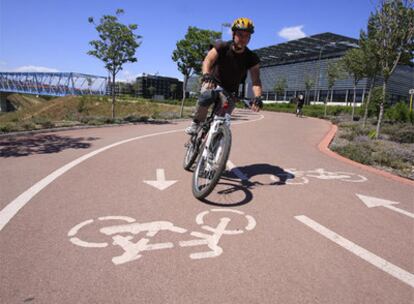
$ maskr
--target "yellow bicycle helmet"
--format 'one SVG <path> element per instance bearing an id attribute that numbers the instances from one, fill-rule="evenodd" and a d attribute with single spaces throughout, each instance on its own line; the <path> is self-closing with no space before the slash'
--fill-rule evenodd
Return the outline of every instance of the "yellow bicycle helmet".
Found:
<path id="1" fill-rule="evenodd" d="M 236 19 L 233 23 L 231 28 L 233 32 L 237 30 L 245 31 L 250 33 L 253 34 L 254 32 L 254 25 L 252 21 L 248 18 L 241 17 L 241 18 Z"/>

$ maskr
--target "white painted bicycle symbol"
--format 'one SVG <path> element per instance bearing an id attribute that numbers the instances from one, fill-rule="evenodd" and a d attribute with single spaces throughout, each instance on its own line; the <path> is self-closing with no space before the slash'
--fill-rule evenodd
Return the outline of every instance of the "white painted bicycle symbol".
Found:
<path id="1" fill-rule="evenodd" d="M 285 169 L 286 174 L 276 176 L 272 175 L 270 177 L 272 181 L 278 181 L 281 179 L 286 180 L 286 184 L 293 185 L 303 185 L 309 183 L 309 178 L 314 178 L 322 180 L 337 180 L 347 182 L 363 182 L 367 181 L 367 178 L 361 175 L 356 174 L 348 172 L 333 172 L 327 171 L 322 168 L 318 168 L 313 170 L 303 171 L 297 170 L 293 168 Z"/>
<path id="2" fill-rule="evenodd" d="M 150 239 L 155 237 L 160 231 L 167 231 L 182 234 L 187 233 L 187 229 L 179 227 L 168 221 L 156 221 L 144 223 L 138 223 L 134 218 L 123 216 L 108 216 L 104 217 L 100 217 L 96 221 L 119 220 L 127 223 L 125 224 L 104 227 L 99 230 L 103 235 L 112 237 L 112 245 L 118 246 L 125 250 L 123 254 L 112 258 L 112 262 L 116 265 L 122 264 L 136 260 L 142 257 L 143 252 L 148 251 L 174 248 L 174 242 L 150 243 Z M 190 247 L 206 245 L 209 250 L 197 252 L 190 254 L 190 259 L 200 259 L 217 257 L 221 255 L 223 250 L 218 244 L 223 235 L 238 235 L 255 228 L 256 222 L 252 216 L 246 215 L 241 211 L 225 209 L 214 209 L 199 213 L 196 217 L 196 222 L 205 232 L 192 231 L 190 234 L 194 239 L 177 242 L 180 247 Z M 91 219 L 80 223 L 72 228 L 68 233 L 71 242 L 77 246 L 89 248 L 104 248 L 108 246 L 109 242 L 93 242 L 83 240 L 77 236 L 82 233 L 81 229 L 87 226 L 93 224 L 96 220 Z M 234 219 L 234 215 L 243 216 L 247 222 L 246 226 L 239 228 L 228 229 L 229 223 L 233 220 L 228 217 L 221 217 L 218 224 L 214 227 L 204 224 L 212 213 L 225 213 Z M 138 241 L 132 242 L 136 235 L 141 238 Z"/>

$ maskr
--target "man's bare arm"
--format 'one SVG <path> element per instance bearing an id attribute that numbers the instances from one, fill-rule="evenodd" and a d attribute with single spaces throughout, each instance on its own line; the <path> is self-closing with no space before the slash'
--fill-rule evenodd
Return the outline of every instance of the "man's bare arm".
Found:
<path id="1" fill-rule="evenodd" d="M 260 68 L 259 64 L 258 64 L 249 69 L 252 82 L 252 89 L 255 97 L 260 97 L 262 94 L 262 86 L 260 76 Z"/>
<path id="2" fill-rule="evenodd" d="M 216 49 L 214 48 L 212 48 L 208 53 L 205 58 L 202 65 L 202 74 L 211 74 L 213 66 L 216 61 L 218 57 L 218 53 Z"/>

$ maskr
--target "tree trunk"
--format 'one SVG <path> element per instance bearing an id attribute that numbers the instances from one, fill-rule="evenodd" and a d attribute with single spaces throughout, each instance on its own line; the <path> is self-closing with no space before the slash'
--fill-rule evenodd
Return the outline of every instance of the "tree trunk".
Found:
<path id="1" fill-rule="evenodd" d="M 368 95 L 367 100 L 365 104 L 365 108 L 363 122 L 363 128 L 367 127 L 366 126 L 366 124 L 368 113 L 369 104 L 371 99 L 372 93 L 375 83 L 375 75 L 371 80 L 370 89 Z"/>
<path id="2" fill-rule="evenodd" d="M 112 115 L 112 119 L 115 119 L 115 72 L 113 72 L 112 77 L 113 81 L 112 79 L 112 110 L 111 108 Z"/>
<path id="3" fill-rule="evenodd" d="M 182 118 L 183 114 L 184 103 L 186 96 L 186 89 L 187 85 L 188 77 L 187 75 L 184 75 L 183 88 L 183 96 L 181 104 L 180 114 L 180 118 Z"/>
<path id="4" fill-rule="evenodd" d="M 353 98 L 352 111 L 351 119 L 353 122 L 354 118 L 355 111 L 356 99 L 356 82 L 354 82 Z"/>
<path id="5" fill-rule="evenodd" d="M 384 79 L 383 87 L 382 98 L 380 105 L 380 110 L 377 125 L 376 129 L 376 133 L 375 138 L 378 139 L 380 134 L 380 130 L 383 117 L 384 110 L 384 106 L 386 95 L 387 79 Z"/>

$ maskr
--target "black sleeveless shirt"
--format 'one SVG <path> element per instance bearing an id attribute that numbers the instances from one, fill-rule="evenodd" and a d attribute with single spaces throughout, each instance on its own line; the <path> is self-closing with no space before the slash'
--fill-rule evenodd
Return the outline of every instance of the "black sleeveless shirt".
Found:
<path id="1" fill-rule="evenodd" d="M 218 41 L 214 47 L 218 53 L 218 58 L 214 64 L 212 74 L 218 81 L 221 87 L 222 87 L 229 92 L 233 92 L 237 94 L 240 83 L 244 82 L 248 70 L 260 62 L 259 58 L 256 54 L 246 47 L 243 53 L 239 54 L 232 50 L 232 41 L 226 42 Z"/>

